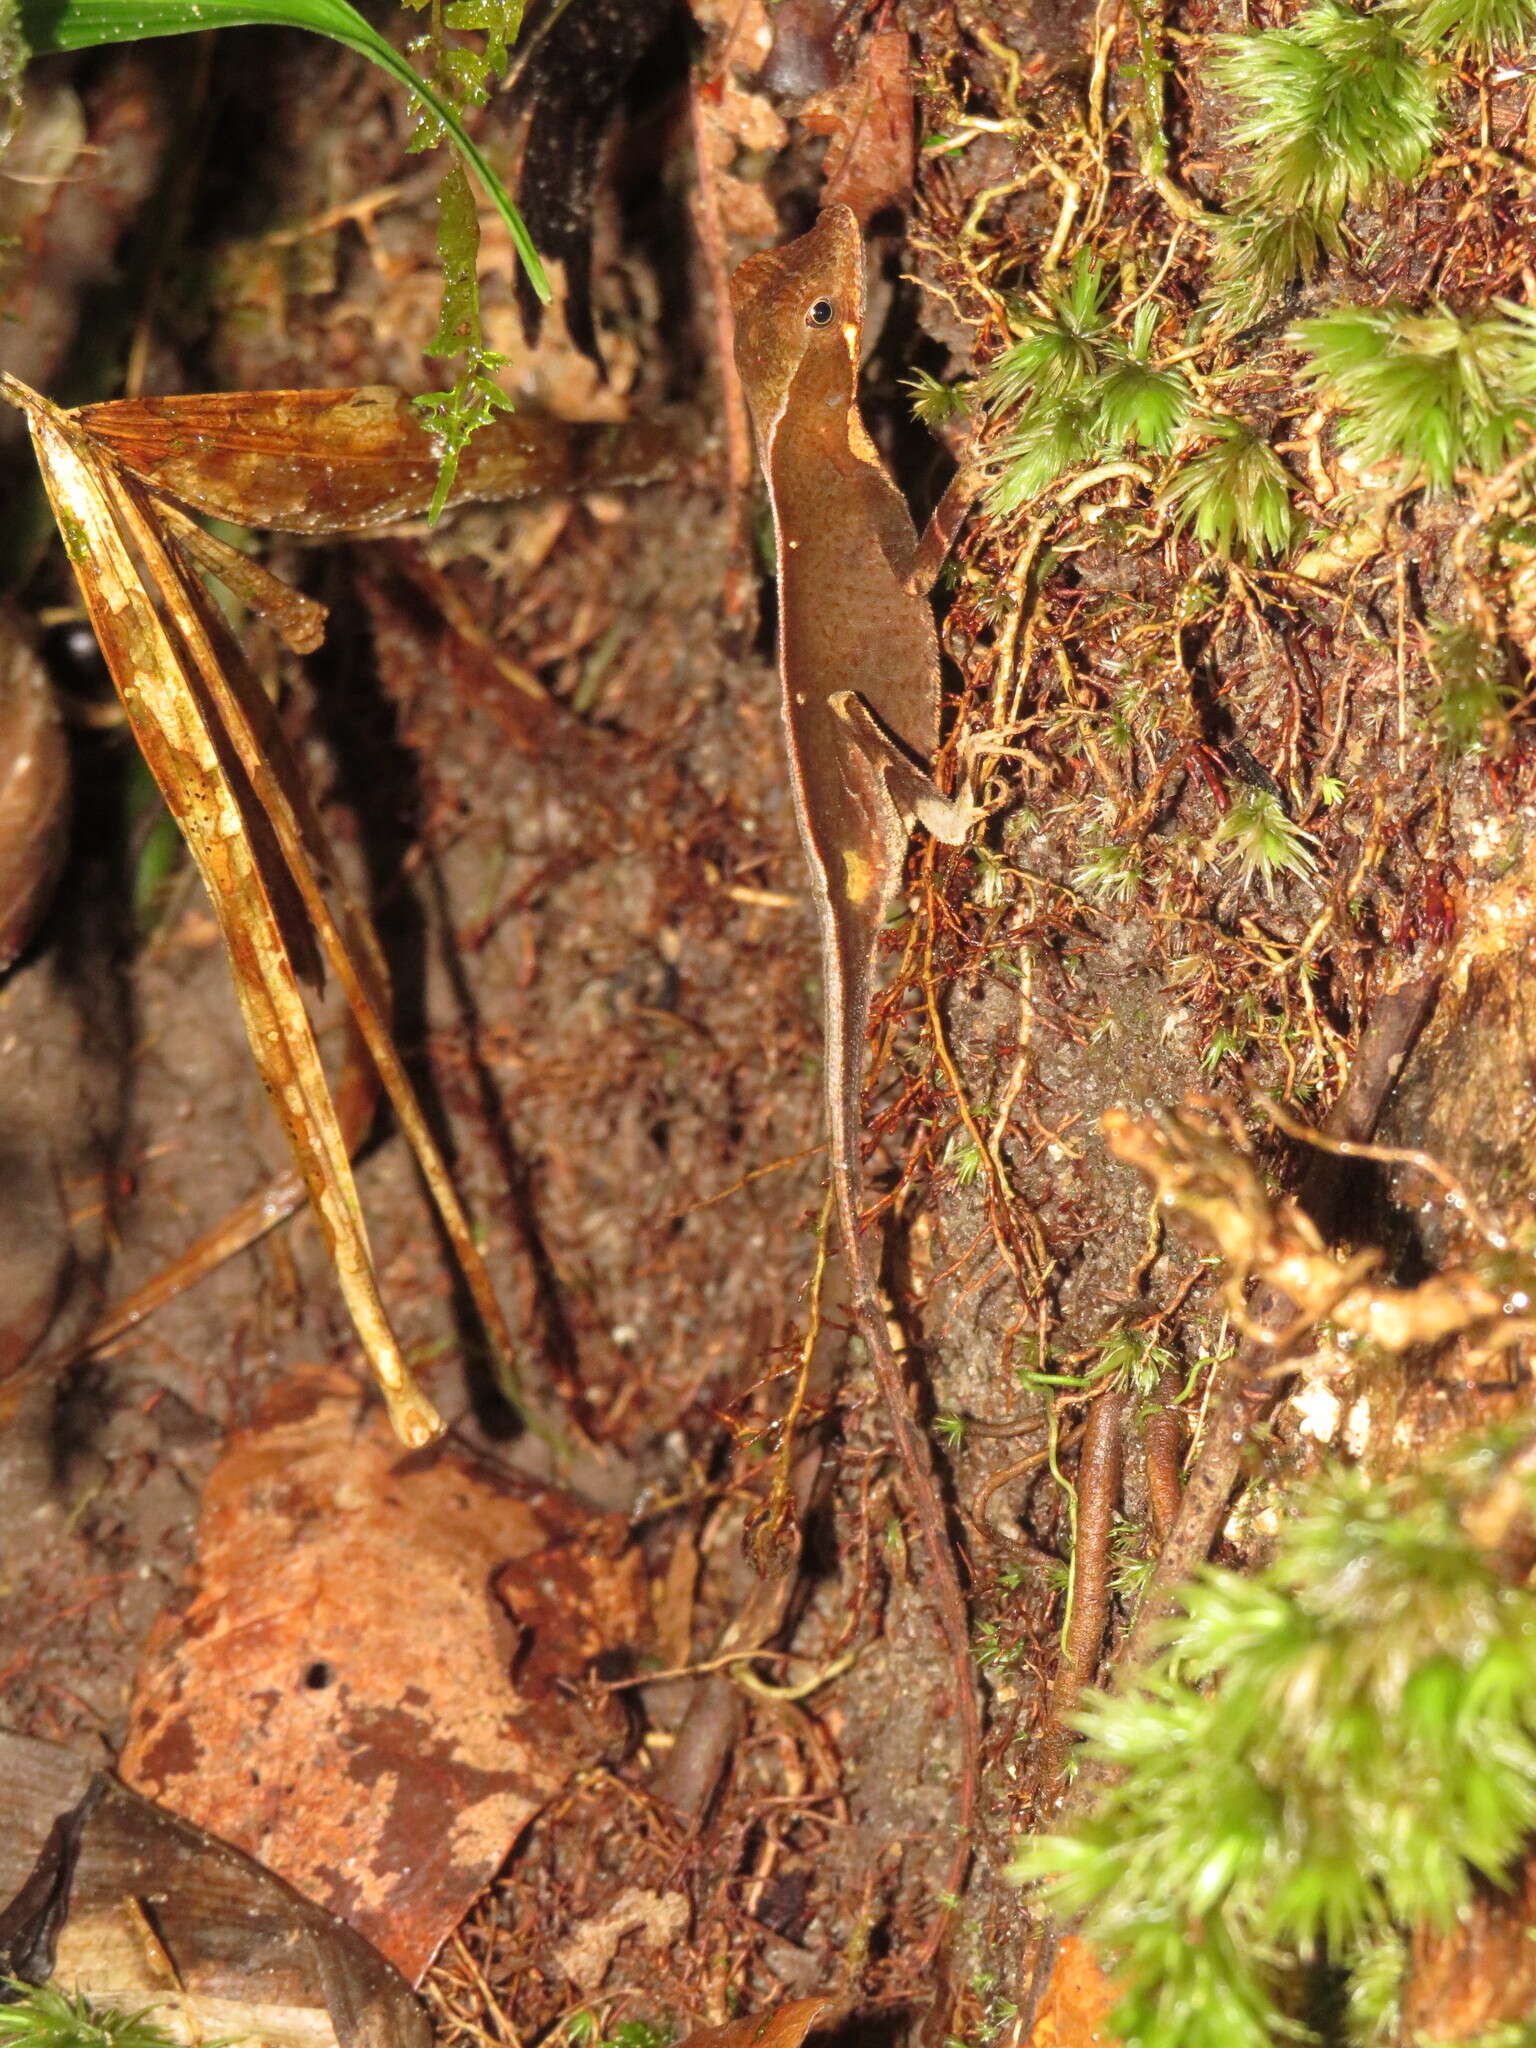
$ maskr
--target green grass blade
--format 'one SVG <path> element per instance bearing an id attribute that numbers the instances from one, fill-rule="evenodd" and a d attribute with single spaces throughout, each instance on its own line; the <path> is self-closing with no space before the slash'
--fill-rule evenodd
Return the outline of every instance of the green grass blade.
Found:
<path id="1" fill-rule="evenodd" d="M 346 0 L 21 0 L 20 15 L 24 34 L 34 54 L 45 54 L 214 28 L 263 25 L 300 27 L 329 37 L 367 56 L 424 103 L 441 122 L 493 201 L 510 234 L 534 290 L 545 304 L 552 298 L 548 280 L 522 218 L 477 145 L 467 136 L 455 111 Z"/>

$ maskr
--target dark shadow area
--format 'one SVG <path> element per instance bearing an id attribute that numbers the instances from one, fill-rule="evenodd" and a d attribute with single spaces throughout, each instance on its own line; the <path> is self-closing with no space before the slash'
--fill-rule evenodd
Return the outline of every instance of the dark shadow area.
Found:
<path id="1" fill-rule="evenodd" d="M 405 871 L 405 853 L 424 844 L 420 777 L 415 757 L 400 741 L 395 710 L 381 690 L 372 665 L 370 632 L 340 557 L 328 583 L 332 627 L 314 669 L 316 718 L 335 763 L 335 791 L 353 812 L 366 871 L 369 905 L 391 973 L 396 1040 L 429 1125 L 452 1173 L 457 1159 L 452 1130 L 425 1054 L 428 921 L 416 888 L 424 889 L 441 938 L 441 962 L 450 988 L 480 1117 L 498 1169 L 516 1235 L 535 1276 L 536 1323 L 533 1344 L 545 1367 L 563 1378 L 575 1367 L 576 1345 L 560 1300 L 558 1282 L 538 1230 L 526 1168 L 520 1161 L 494 1080 L 476 1053 L 483 1020 L 453 943 L 451 918 L 440 873 L 429 858 L 411 879 Z M 484 1332 L 442 1226 L 425 1195 L 439 1255 L 451 1279 L 451 1311 L 476 1419 L 488 1437 L 504 1441 L 522 1432 L 497 1389 Z M 422 599 L 399 579 L 391 597 L 402 607 L 420 608 Z"/>

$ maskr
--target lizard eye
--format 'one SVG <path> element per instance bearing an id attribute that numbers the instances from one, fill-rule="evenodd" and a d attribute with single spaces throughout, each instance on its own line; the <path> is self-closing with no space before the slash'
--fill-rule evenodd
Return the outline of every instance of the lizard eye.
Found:
<path id="1" fill-rule="evenodd" d="M 807 324 L 816 327 L 826 327 L 832 321 L 834 310 L 831 300 L 823 296 L 811 304 L 806 316 Z"/>

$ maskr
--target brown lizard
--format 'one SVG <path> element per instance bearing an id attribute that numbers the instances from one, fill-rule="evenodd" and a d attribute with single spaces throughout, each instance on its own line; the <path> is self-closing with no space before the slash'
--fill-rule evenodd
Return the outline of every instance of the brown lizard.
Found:
<path id="1" fill-rule="evenodd" d="M 830 1163 L 840 1227 L 850 1265 L 854 1297 L 932 1570 L 941 1623 L 956 1671 L 963 1753 L 961 1834 L 968 1836 L 976 1795 L 980 1716 L 965 1603 L 926 1437 L 916 1426 L 877 1292 L 874 1264 L 860 1237 L 860 1103 L 876 949 L 888 902 L 899 884 L 913 815 L 948 844 L 966 838 L 976 813 L 941 794 L 926 767 L 939 739 L 938 640 L 927 596 L 970 490 L 957 479 L 920 544 L 907 504 L 879 458 L 857 408 L 857 386 L 864 304 L 863 246 L 852 210 L 833 205 L 808 235 L 743 263 L 731 281 L 736 358 L 771 499 L 777 540 L 780 668 L 791 784 L 822 935 Z"/>

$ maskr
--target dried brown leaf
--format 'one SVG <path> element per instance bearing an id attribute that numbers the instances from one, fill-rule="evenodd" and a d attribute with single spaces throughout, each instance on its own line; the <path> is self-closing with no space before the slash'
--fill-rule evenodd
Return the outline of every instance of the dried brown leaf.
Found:
<path id="1" fill-rule="evenodd" d="M 230 1444 L 204 1490 L 194 1587 L 156 1627 L 137 1675 L 122 1773 L 127 1781 L 248 1851 L 362 1933 L 415 1981 L 501 1862 L 527 1818 L 577 1770 L 593 1762 L 581 1719 L 552 1712 L 509 1674 L 530 1657 L 578 1691 L 595 1650 L 642 1647 L 645 1582 L 621 1521 L 445 1447 L 424 1458 L 403 1458 L 380 1421 L 361 1414 L 356 1384 L 340 1371 L 315 1366 L 292 1376 Z M 567 1602 L 549 1591 L 524 1644 L 490 1594 L 494 1573 L 520 1558 L 545 1585 L 565 1588 Z"/>
<path id="2" fill-rule="evenodd" d="M 49 496 L 98 639 L 141 751 L 192 852 L 220 923 L 251 1048 L 300 1166 L 345 1298 L 403 1441 L 423 1445 L 441 1431 L 442 1421 L 409 1374 L 380 1299 L 355 1184 L 288 946 L 247 825 L 248 798 L 207 706 L 207 667 L 196 658 L 206 640 L 197 600 L 162 545 L 150 513 L 56 408 L 11 383 L 8 388 L 24 407 Z"/>
<path id="3" fill-rule="evenodd" d="M 789 2002 L 760 2015 L 748 2016 L 717 2026 L 697 2030 L 681 2044 L 681 2048 L 799 2048 L 808 2032 L 824 2017 L 836 2014 L 841 2004 L 835 1999 L 811 1997 Z"/>
<path id="4" fill-rule="evenodd" d="M 370 921 L 340 883 L 323 829 L 274 712 L 222 616 L 194 583 L 188 588 L 199 670 L 257 798 L 264 829 L 269 827 L 366 1043 L 437 1208 L 490 1343 L 504 1396 L 515 1406 L 522 1404 L 512 1337 L 446 1165 L 401 1062 L 388 1025 L 389 994 L 384 962 Z M 134 505 L 143 497 L 138 486 L 129 486 L 125 496 Z M 141 537 L 146 547 L 155 546 L 152 529 Z"/>
<path id="5" fill-rule="evenodd" d="M 259 689 L 232 692 L 214 646 L 222 638 L 227 659 L 232 645 L 214 608 L 159 525 L 153 503 L 136 482 L 119 474 L 67 416 L 9 378 L 4 388 L 25 413 L 57 521 L 131 729 L 193 853 L 218 917 L 251 1047 L 300 1167 L 346 1301 L 403 1441 L 422 1445 L 442 1430 L 441 1419 L 409 1375 L 379 1295 L 347 1150 L 297 983 L 295 959 L 279 908 L 295 883 L 312 912 L 318 902 L 328 922 L 317 924 L 327 941 L 338 936 L 293 817 L 297 775 L 274 771 L 246 715 L 258 700 L 270 743 L 276 722 Z M 373 946 L 362 969 L 342 958 L 339 944 L 326 948 L 352 995 L 367 981 L 367 1010 L 382 1030 L 382 983 Z M 285 870 L 271 855 L 274 833 L 288 862 Z"/>
<path id="6" fill-rule="evenodd" d="M 359 531 L 426 513 L 435 490 L 440 451 L 438 441 L 422 426 L 405 395 L 390 386 L 338 390 L 243 392 L 109 402 L 70 415 L 78 430 L 88 435 L 135 477 L 201 511 L 247 526 L 317 534 Z M 497 416 L 474 436 L 462 455 L 449 506 L 490 498 L 516 498 L 601 484 L 644 483 L 672 473 L 678 460 L 678 438 L 665 424 L 642 420 L 612 425 L 573 424 L 522 407 Z"/>
<path id="7" fill-rule="evenodd" d="M 823 205 L 849 204 L 863 226 L 888 206 L 905 211 L 910 204 L 915 170 L 914 120 L 909 37 L 903 29 L 877 29 L 864 40 L 848 78 L 809 102 L 801 118 L 807 132 L 830 136 L 824 167 Z"/>
<path id="8" fill-rule="evenodd" d="M 193 572 L 208 561 L 278 618 L 292 645 L 306 642 L 324 614 L 231 551 L 219 548 L 115 461 L 108 442 L 10 378 L 0 385 L 26 413 L 63 533 L 136 738 L 192 846 L 219 913 L 254 1054 L 288 1132 L 353 1317 L 404 1442 L 421 1444 L 441 1430 L 441 1420 L 409 1376 L 379 1299 L 348 1159 L 293 978 L 295 969 L 319 978 L 309 927 L 336 974 L 428 1185 L 486 1331 L 506 1399 L 521 1404 L 513 1342 L 478 1246 L 389 1032 L 387 975 L 372 925 L 341 884 L 320 823 L 274 713 L 226 623 Z M 180 727 L 197 735 L 195 755 L 165 735 Z M 194 759 L 205 782 L 182 787 Z"/>
<path id="9" fill-rule="evenodd" d="M 298 655 L 313 653 L 323 642 L 328 608 L 276 578 L 258 562 L 214 536 L 171 501 L 157 497 L 155 507 L 160 523 L 175 539 L 180 551 L 200 570 L 218 577 L 241 603 L 271 623 L 286 645 Z"/>

